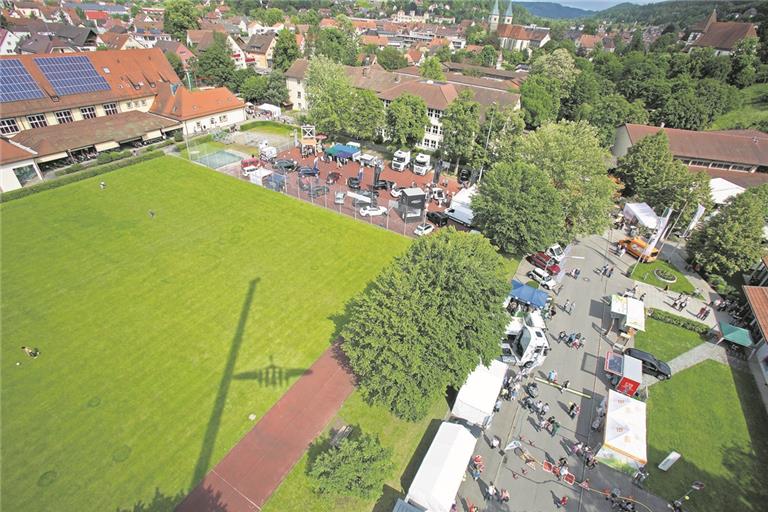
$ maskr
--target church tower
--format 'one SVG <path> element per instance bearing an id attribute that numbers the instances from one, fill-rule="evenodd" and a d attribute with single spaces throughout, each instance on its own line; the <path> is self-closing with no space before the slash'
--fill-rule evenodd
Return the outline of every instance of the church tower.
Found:
<path id="1" fill-rule="evenodd" d="M 500 13 L 499 8 L 499 4 L 498 0 L 495 1 L 493 8 L 489 17 L 489 26 L 490 32 L 494 32 L 497 30 L 499 23 L 499 19 Z"/>
<path id="2" fill-rule="evenodd" d="M 512 23 L 513 17 L 512 0 L 510 0 L 502 23 L 505 25 L 511 25 Z"/>

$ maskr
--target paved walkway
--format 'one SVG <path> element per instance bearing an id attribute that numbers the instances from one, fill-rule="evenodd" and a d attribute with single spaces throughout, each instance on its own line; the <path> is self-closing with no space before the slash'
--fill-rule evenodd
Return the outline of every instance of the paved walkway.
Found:
<path id="1" fill-rule="evenodd" d="M 327 350 L 250 431 L 176 508 L 177 512 L 226 512 L 259 511 L 287 474 L 302 456 L 312 442 L 325 428 L 354 389 L 353 376 L 348 372 L 337 345 Z"/>

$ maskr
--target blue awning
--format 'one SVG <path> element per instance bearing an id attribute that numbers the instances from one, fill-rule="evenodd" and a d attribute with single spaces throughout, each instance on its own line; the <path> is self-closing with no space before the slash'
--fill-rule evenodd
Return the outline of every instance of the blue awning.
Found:
<path id="1" fill-rule="evenodd" d="M 543 308 L 548 303 L 549 296 L 545 291 L 539 290 L 524 284 L 516 280 L 512 280 L 512 288 L 509 297 L 519 302 L 531 305 L 538 308 Z"/>

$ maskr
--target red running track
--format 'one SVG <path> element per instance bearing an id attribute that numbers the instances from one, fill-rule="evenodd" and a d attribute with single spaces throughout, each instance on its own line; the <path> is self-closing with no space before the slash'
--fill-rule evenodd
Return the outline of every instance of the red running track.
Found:
<path id="1" fill-rule="evenodd" d="M 176 508 L 177 512 L 227 512 L 258 511 L 277 488 L 287 474 L 302 456 L 312 442 L 333 418 L 354 388 L 353 377 L 346 368 L 339 347 L 335 344 L 325 352 L 252 429 L 205 477 L 202 481 Z"/>

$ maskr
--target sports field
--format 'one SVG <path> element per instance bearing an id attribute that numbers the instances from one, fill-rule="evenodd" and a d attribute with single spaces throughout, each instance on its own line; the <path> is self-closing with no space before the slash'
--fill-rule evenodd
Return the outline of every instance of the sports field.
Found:
<path id="1" fill-rule="evenodd" d="M 164 510 L 203 476 L 254 424 L 249 415 L 260 417 L 327 347 L 334 336 L 347 300 L 366 285 L 386 262 L 405 249 L 408 240 L 169 156 L 1 205 L 2 227 L 2 510 L 65 511 Z M 33 361 L 20 350 L 20 345 L 38 346 L 42 355 Z"/>

